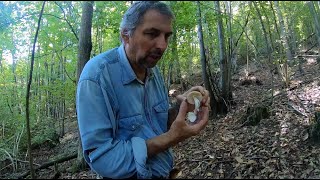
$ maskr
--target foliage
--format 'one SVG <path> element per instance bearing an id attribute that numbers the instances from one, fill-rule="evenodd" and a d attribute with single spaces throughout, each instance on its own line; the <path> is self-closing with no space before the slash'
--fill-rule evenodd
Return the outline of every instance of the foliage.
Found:
<path id="1" fill-rule="evenodd" d="M 59 137 L 57 133 L 56 134 L 56 130 L 52 124 L 52 119 L 42 119 L 41 121 L 36 123 L 31 129 L 32 129 L 31 135 L 32 139 L 31 144 L 31 148 L 34 149 L 44 146 L 54 147 L 55 146 L 59 143 Z M 27 137 L 25 133 L 24 133 L 21 140 L 20 144 L 21 148 L 21 152 L 23 152 L 27 150 Z"/>
<path id="2" fill-rule="evenodd" d="M 82 5 L 81 1 L 51 1 L 46 4 L 36 49 L 35 61 L 31 91 L 31 116 L 33 144 L 40 144 L 44 142 L 57 142 L 54 125 L 57 120 L 68 116 L 66 109 L 70 109 L 75 115 L 75 103 L 78 37 L 80 28 Z M 19 139 L 21 132 L 25 133 L 24 129 L 25 119 L 25 102 L 26 84 L 30 67 L 30 52 L 34 38 L 36 25 L 40 9 L 42 3 L 35 1 L 1 1 L 0 6 L 0 122 L 0 147 L 10 154 L 15 155 L 15 149 L 25 151 L 25 134 Z M 254 61 L 264 62 L 267 51 L 258 14 L 249 1 L 240 1 L 238 2 L 231 2 L 232 16 L 226 15 L 226 3 L 221 1 L 222 16 L 224 25 L 228 24 L 231 18 L 231 31 L 225 31 L 225 42 L 234 42 L 229 46 L 235 49 L 238 64 L 243 64 Z M 197 29 L 197 7 L 195 1 L 177 1 L 173 3 L 166 1 L 171 7 L 176 17 L 174 24 L 177 35 L 177 53 L 182 77 L 201 73 L 200 53 Z M 123 14 L 132 2 L 126 1 L 94 1 L 94 8 L 92 34 L 93 48 L 91 55 L 92 57 L 111 48 L 120 45 L 119 25 Z M 281 1 L 280 6 L 289 34 L 290 47 L 293 52 L 298 52 L 312 47 L 316 42 L 316 35 L 311 35 L 316 31 L 310 11 L 304 1 L 287 2 Z M 217 16 L 212 1 L 200 1 L 201 9 L 204 40 L 210 70 L 214 73 L 220 71 L 217 25 Z M 273 47 L 272 58 L 272 63 L 281 66 L 285 57 L 279 35 L 279 19 L 274 10 L 274 1 L 259 1 L 257 4 L 270 41 Z M 173 45 L 169 44 L 168 48 L 159 64 L 165 77 L 169 75 L 169 64 L 175 60 L 172 54 Z M 319 7 L 315 6 L 319 15 Z M 173 74 L 176 74 L 176 66 Z M 246 25 L 247 16 L 249 19 Z"/>

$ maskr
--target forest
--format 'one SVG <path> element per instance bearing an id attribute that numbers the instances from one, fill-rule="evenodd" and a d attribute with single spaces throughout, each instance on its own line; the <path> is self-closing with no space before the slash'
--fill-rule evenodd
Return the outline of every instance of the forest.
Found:
<path id="1" fill-rule="evenodd" d="M 172 36 L 166 52 L 158 64 L 165 81 L 170 100 L 174 102 L 175 95 L 184 92 L 194 85 L 204 85 L 210 94 L 211 100 L 210 122 L 202 133 L 173 147 L 175 155 L 175 174 L 171 178 L 184 179 L 205 179 L 228 178 L 234 179 L 281 178 L 320 178 L 320 54 L 320 1 L 164 1 L 171 7 L 175 17 Z M 134 1 L 0 1 L 0 179 L 94 179 L 101 178 L 88 167 L 84 161 L 78 130 L 75 97 L 78 78 L 85 64 L 93 57 L 121 44 L 119 30 L 122 15 Z"/>

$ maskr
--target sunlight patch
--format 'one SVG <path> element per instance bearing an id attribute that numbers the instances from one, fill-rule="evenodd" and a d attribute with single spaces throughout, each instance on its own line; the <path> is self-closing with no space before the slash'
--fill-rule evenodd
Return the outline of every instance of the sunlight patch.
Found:
<path id="1" fill-rule="evenodd" d="M 317 62 L 315 58 L 306 58 L 307 62 L 307 66 L 308 65 L 316 64 Z"/>

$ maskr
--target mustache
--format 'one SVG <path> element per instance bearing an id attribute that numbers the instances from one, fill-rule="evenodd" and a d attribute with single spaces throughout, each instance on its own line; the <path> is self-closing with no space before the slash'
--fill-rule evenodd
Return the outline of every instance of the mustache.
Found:
<path id="1" fill-rule="evenodd" d="M 156 50 L 152 51 L 149 55 L 154 56 L 162 56 L 164 52 L 163 52 L 160 50 Z"/>

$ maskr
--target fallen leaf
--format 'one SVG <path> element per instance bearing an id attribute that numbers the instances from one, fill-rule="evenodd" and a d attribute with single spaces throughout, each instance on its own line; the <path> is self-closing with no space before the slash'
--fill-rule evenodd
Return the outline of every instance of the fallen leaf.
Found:
<path id="1" fill-rule="evenodd" d="M 309 136 L 307 132 L 303 137 L 303 141 L 307 140 Z"/>
<path id="2" fill-rule="evenodd" d="M 256 164 L 257 162 L 253 160 L 249 160 L 246 164 Z"/>
<path id="3" fill-rule="evenodd" d="M 236 159 L 238 163 L 243 163 L 243 160 L 241 156 L 238 156 L 234 158 Z"/>

